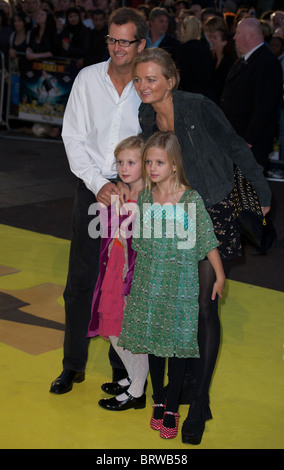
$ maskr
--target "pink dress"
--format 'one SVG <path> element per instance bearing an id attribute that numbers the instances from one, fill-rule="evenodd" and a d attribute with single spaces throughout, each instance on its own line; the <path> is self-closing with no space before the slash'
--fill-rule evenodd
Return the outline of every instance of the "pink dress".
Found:
<path id="1" fill-rule="evenodd" d="M 131 248 L 132 238 L 120 238 L 120 231 L 118 238 L 104 237 L 101 240 L 100 265 L 100 270 L 93 297 L 91 314 L 91 318 L 88 329 L 87 337 L 93 337 L 99 335 L 107 339 L 110 335 L 119 337 L 121 329 L 125 302 L 125 296 L 129 294 L 132 280 L 136 257 L 136 252 Z M 110 234 L 111 214 L 111 207 L 109 206 L 105 211 L 100 213 L 101 222 L 105 230 Z M 127 217 L 127 215 L 119 216 L 117 222 L 118 224 L 116 228 L 120 228 L 121 224 Z M 134 218 L 131 225 L 133 230 Z M 126 201 L 135 203 L 137 201 Z"/>
<path id="2" fill-rule="evenodd" d="M 103 337 L 107 338 L 110 336 L 120 336 L 124 307 L 124 296 L 122 295 L 123 289 L 123 272 L 125 261 L 124 247 L 123 246 L 118 239 L 115 239 L 111 249 L 111 251 L 108 262 L 105 275 L 101 287 L 101 294 L 98 308 L 99 318 L 99 325 L 98 334 Z"/>

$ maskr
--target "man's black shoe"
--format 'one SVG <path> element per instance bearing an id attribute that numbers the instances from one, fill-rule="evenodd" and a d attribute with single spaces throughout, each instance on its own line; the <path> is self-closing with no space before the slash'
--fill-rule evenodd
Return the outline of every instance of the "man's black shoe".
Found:
<path id="1" fill-rule="evenodd" d="M 59 394 L 63 394 L 68 392 L 72 390 L 73 384 L 74 383 L 79 383 L 85 380 L 85 372 L 81 372 L 69 370 L 63 370 L 59 377 L 52 382 L 50 390 L 50 393 Z"/>

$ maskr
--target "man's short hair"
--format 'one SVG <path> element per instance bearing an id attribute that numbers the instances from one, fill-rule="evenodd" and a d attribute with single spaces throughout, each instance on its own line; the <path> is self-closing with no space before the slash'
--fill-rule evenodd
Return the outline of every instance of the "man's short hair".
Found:
<path id="1" fill-rule="evenodd" d="M 149 21 L 153 21 L 157 18 L 161 16 L 166 16 L 168 18 L 169 16 L 168 11 L 164 8 L 158 7 L 156 7 L 152 9 L 149 14 Z"/>
<path id="2" fill-rule="evenodd" d="M 104 16 L 105 19 L 106 15 L 106 14 L 104 10 L 102 9 L 94 9 L 93 11 L 92 9 L 91 16 L 97 15 L 101 15 Z"/>
<path id="3" fill-rule="evenodd" d="M 147 23 L 142 13 L 137 10 L 130 7 L 124 7 L 114 10 L 109 19 L 109 29 L 111 24 L 122 25 L 129 23 L 134 23 L 136 26 L 136 30 L 135 39 L 141 40 L 146 39 L 148 28 Z"/>

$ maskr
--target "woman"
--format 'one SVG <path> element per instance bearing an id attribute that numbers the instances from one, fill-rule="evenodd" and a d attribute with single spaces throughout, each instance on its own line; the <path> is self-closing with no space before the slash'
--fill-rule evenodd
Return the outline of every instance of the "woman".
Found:
<path id="1" fill-rule="evenodd" d="M 66 15 L 66 23 L 62 31 L 58 36 L 60 44 L 60 48 L 59 55 L 63 57 L 74 58 L 79 59 L 85 57 L 88 49 L 89 41 L 89 37 L 90 29 L 85 26 L 82 22 L 79 9 L 74 7 L 67 10 Z"/>
<path id="2" fill-rule="evenodd" d="M 26 58 L 29 60 L 45 59 L 57 55 L 56 34 L 56 24 L 54 18 L 52 14 L 44 10 L 39 10 L 36 16 L 36 23 L 33 29 L 32 29 L 26 52 Z"/>
<path id="3" fill-rule="evenodd" d="M 195 16 L 188 16 L 183 21 L 181 28 L 181 43 L 178 49 L 176 62 L 180 71 L 180 89 L 194 93 L 200 93 L 211 99 L 216 100 L 216 95 L 214 86 L 214 82 L 213 71 L 214 73 L 213 59 L 209 49 L 204 43 L 200 41 L 201 29 L 201 24 Z"/>
<path id="4" fill-rule="evenodd" d="M 176 90 L 179 80 L 177 69 L 169 54 L 158 48 L 143 50 L 133 62 L 133 80 L 137 91 L 142 101 L 139 110 L 139 118 L 144 139 L 148 138 L 157 130 L 174 131 L 181 146 L 184 167 L 187 178 L 191 187 L 199 192 L 212 219 L 216 236 L 219 242 L 219 252 L 223 260 L 238 256 L 241 250 L 237 224 L 234 214 L 231 193 L 233 186 L 233 167 L 235 163 L 255 186 L 265 215 L 270 209 L 271 192 L 263 174 L 263 169 L 256 162 L 246 143 L 237 135 L 218 106 L 204 96 Z M 206 420 L 212 418 L 209 406 L 209 388 L 218 353 L 220 338 L 220 326 L 218 314 L 218 299 L 211 300 L 212 287 L 215 281 L 215 274 L 209 262 L 207 258 L 199 263 L 199 323 L 198 340 L 201 359 L 190 360 L 196 362 L 196 387 L 192 398 L 188 416 L 183 424 L 182 437 L 184 443 L 199 444 L 202 438 Z"/>
<path id="5" fill-rule="evenodd" d="M 9 55 L 12 59 L 16 59 L 18 53 L 25 53 L 26 51 L 28 40 L 30 33 L 29 28 L 30 30 L 30 25 L 26 21 L 26 16 L 23 12 L 19 12 L 15 14 L 14 21 L 14 30 L 9 39 L 10 43 Z"/>
<path id="6" fill-rule="evenodd" d="M 225 82 L 227 76 L 230 69 L 237 57 L 232 34 L 230 34 L 223 19 L 219 17 L 211 17 L 204 23 L 204 29 L 206 36 L 210 42 L 213 59 L 214 69 L 214 80 L 217 96 L 217 101 L 219 101 Z"/>

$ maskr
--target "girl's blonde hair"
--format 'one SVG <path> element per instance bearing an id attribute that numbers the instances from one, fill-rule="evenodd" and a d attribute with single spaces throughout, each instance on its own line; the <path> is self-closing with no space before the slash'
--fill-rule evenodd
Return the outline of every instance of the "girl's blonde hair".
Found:
<path id="1" fill-rule="evenodd" d="M 150 48 L 148 49 L 144 49 L 141 53 L 137 55 L 133 62 L 132 67 L 132 77 L 133 79 L 136 73 L 136 68 L 138 64 L 143 63 L 153 62 L 161 67 L 163 76 L 168 80 L 173 78 L 175 82 L 173 88 L 178 88 L 180 77 L 179 73 L 173 60 L 170 54 L 166 51 L 160 48 Z"/>
<path id="2" fill-rule="evenodd" d="M 182 187 L 190 187 L 185 174 L 182 161 L 181 149 L 177 138 L 174 132 L 170 131 L 164 132 L 165 131 L 160 131 L 153 134 L 147 141 L 144 146 L 142 156 L 142 175 L 145 182 L 145 189 L 150 190 L 153 184 L 150 178 L 147 174 L 146 169 L 147 153 L 150 148 L 162 148 L 167 154 L 168 159 L 169 163 L 176 167 L 175 171 L 173 174 L 173 193 Z"/>
<path id="3" fill-rule="evenodd" d="M 144 141 L 141 135 L 136 135 L 138 136 L 131 136 L 121 141 L 116 147 L 114 151 L 114 155 L 116 159 L 117 160 L 119 153 L 124 150 L 128 149 L 132 149 L 136 148 L 140 150 L 141 154 L 144 145 Z"/>

